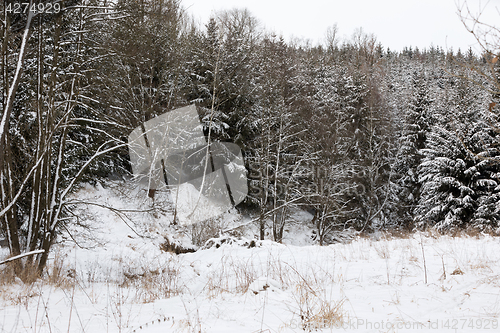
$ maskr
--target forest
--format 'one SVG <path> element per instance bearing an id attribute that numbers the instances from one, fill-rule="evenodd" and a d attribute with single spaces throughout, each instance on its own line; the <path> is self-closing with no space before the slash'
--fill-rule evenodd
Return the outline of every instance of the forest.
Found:
<path id="1" fill-rule="evenodd" d="M 202 25 L 188 15 L 180 0 L 101 0 L 29 1 L 29 10 L 16 12 L 10 0 L 0 3 L 1 24 L 0 199 L 1 237 L 6 239 L 12 256 L 38 251 L 17 268 L 32 267 L 42 272 L 59 231 L 79 220 L 73 209 L 79 204 L 69 196 L 83 185 L 109 179 L 133 182 L 126 138 L 135 127 L 172 109 L 195 104 L 206 133 L 210 130 L 212 141 L 236 143 L 243 151 L 250 190 L 246 199 L 236 207 L 240 213 L 254 216 L 263 240 L 268 233 L 274 241 L 281 242 L 290 210 L 299 208 L 311 212 L 319 244 L 333 243 L 333 232 L 351 229 L 367 233 L 378 230 L 420 230 L 431 228 L 448 234 L 462 229 L 497 233 L 500 220 L 500 137 L 498 113 L 497 55 L 486 46 L 481 54 L 468 50 L 445 50 L 431 45 L 425 49 L 390 50 L 360 28 L 348 39 L 340 38 L 335 24 L 325 32 L 325 42 L 319 46 L 303 40 L 289 40 L 263 29 L 259 21 L 246 9 L 223 10 Z M 48 3 L 61 5 L 44 12 Z"/>

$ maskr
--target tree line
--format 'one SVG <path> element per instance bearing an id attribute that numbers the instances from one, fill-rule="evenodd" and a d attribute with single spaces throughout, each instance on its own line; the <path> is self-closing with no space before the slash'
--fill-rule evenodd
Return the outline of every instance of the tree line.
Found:
<path id="1" fill-rule="evenodd" d="M 2 20 L 0 143 L 0 214 L 2 235 L 7 239 L 12 255 L 44 249 L 19 264 L 18 270 L 31 269 L 42 271 L 59 230 L 75 219 L 72 208 L 78 203 L 69 197 L 82 184 L 110 177 L 131 178 L 126 137 L 140 124 L 172 109 L 195 103 L 207 133 L 210 126 L 211 140 L 235 142 L 244 150 L 250 193 L 238 208 L 257 216 L 261 238 L 269 237 L 280 242 L 291 211 L 297 207 L 311 212 L 319 244 L 332 242 L 334 233 L 350 228 L 363 231 L 398 228 L 409 229 L 432 227 L 445 232 L 467 227 L 496 232 L 500 218 L 497 98 L 497 58 L 492 52 L 452 51 L 439 48 L 391 50 L 378 43 L 375 36 L 358 29 L 348 41 L 339 39 L 336 25 L 327 30 L 324 44 L 315 46 L 306 41 L 288 40 L 264 30 L 248 10 L 229 10 L 218 13 L 201 25 L 188 16 L 179 0 L 61 0 L 59 13 L 15 12 L 8 8 L 9 0 L 0 5 Z M 30 5 L 48 2 L 31 0 Z"/>

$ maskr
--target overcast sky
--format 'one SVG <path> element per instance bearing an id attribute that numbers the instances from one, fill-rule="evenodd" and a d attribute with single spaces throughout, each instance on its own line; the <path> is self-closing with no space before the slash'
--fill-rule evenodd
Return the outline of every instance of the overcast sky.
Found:
<path id="1" fill-rule="evenodd" d="M 331 0 L 327 1 L 313 0 L 298 1 L 282 0 L 183 0 L 182 5 L 202 23 L 206 23 L 212 13 L 221 9 L 246 8 L 255 16 L 268 31 L 273 31 L 287 39 L 291 36 L 308 39 L 314 44 L 322 42 L 328 27 L 337 23 L 339 30 L 339 35 L 344 38 L 349 38 L 356 28 L 362 27 L 365 32 L 373 33 L 384 47 L 388 47 L 394 50 L 401 50 L 406 46 L 427 48 L 431 45 L 438 46 L 448 49 L 452 47 L 455 51 L 459 48 L 465 50 L 471 47 L 476 50 L 475 41 L 465 28 L 459 18 L 457 5 L 463 4 L 465 0 Z M 469 7 L 476 13 L 482 8 L 483 18 L 500 22 L 500 0 L 483 1 L 479 0 L 468 0 Z"/>

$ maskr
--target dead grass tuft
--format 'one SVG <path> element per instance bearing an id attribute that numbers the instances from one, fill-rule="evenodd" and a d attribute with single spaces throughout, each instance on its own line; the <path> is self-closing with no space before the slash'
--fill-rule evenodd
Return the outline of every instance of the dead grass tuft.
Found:
<path id="1" fill-rule="evenodd" d="M 54 261 L 47 267 L 47 275 L 44 279 L 47 283 L 61 289 L 70 289 L 74 287 L 77 282 L 76 279 L 76 272 L 74 268 L 68 268 L 65 264 L 64 257 L 57 253 L 56 252 Z"/>
<path id="2" fill-rule="evenodd" d="M 4 286 L 13 284 L 15 282 L 16 278 L 14 263 L 6 263 L 8 264 L 1 265 L 0 268 L 0 286 Z"/>
<path id="3" fill-rule="evenodd" d="M 337 302 L 330 300 L 326 297 L 326 291 L 319 286 L 315 285 L 304 279 L 296 285 L 294 296 L 298 308 L 293 312 L 300 320 L 300 326 L 302 330 L 309 332 L 327 329 L 332 329 L 342 324 L 344 320 L 343 299 Z"/>
<path id="4" fill-rule="evenodd" d="M 134 301 L 138 303 L 149 303 L 159 299 L 169 298 L 180 294 L 183 290 L 183 286 L 180 280 L 180 270 L 175 259 L 171 258 L 166 264 L 161 265 L 161 269 L 157 267 L 153 268 L 145 266 L 138 271 L 123 271 L 123 280 L 119 287 L 132 289 L 135 293 Z"/>
<path id="5" fill-rule="evenodd" d="M 250 285 L 258 276 L 258 271 L 253 265 L 251 261 L 248 262 L 237 259 L 230 256 L 225 256 L 221 258 L 221 263 L 216 267 L 207 275 L 208 281 L 206 285 L 206 289 L 210 298 L 212 298 L 224 293 L 246 293 L 248 290 Z"/>
<path id="6" fill-rule="evenodd" d="M 391 252 L 389 248 L 388 243 L 387 241 L 380 241 L 375 243 L 374 242 L 374 247 L 377 253 L 381 259 L 389 259 L 390 257 Z"/>

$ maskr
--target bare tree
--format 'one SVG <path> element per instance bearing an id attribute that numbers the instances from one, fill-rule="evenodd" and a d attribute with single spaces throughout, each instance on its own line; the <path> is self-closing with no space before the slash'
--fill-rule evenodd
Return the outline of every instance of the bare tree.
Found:
<path id="1" fill-rule="evenodd" d="M 339 41 L 338 34 L 339 29 L 337 24 L 335 22 L 335 24 L 327 28 L 326 34 L 325 35 L 325 39 L 326 47 L 328 52 L 334 52 L 334 51 L 337 46 Z"/>
<path id="2" fill-rule="evenodd" d="M 84 93 L 88 90 L 89 69 L 93 67 L 92 43 L 87 37 L 92 25 L 102 17 L 102 13 L 109 8 L 97 1 L 86 0 L 72 3 L 49 18 L 37 16 L 32 12 L 28 12 L 16 68 L 2 112 L 2 140 L 0 176 L 3 180 L 0 213 L 7 234 L 12 255 L 18 255 L 23 251 L 36 253 L 36 257 L 29 256 L 24 268 L 41 272 L 46 264 L 49 252 L 59 229 L 69 215 L 72 206 L 68 202 L 68 196 L 77 186 L 88 168 L 100 157 L 126 144 L 111 135 L 87 150 L 89 143 L 77 132 L 82 129 L 101 134 L 100 125 L 114 126 L 114 124 L 100 121 L 92 117 L 92 107 Z M 21 117 L 32 116 L 30 123 L 36 134 L 31 137 L 16 137 L 20 124 L 11 122 L 11 130 L 7 131 L 10 115 L 14 109 Z M 16 95 L 16 89 L 21 80 L 37 92 L 34 98 L 27 97 L 26 93 Z M 21 226 L 16 217 L 27 219 L 27 234 L 20 240 Z M 14 161 L 11 152 L 14 148 L 30 160 Z M 33 73 L 36 81 L 22 75 L 23 70 Z M 12 170 L 13 162 L 23 166 L 18 170 Z M 77 151 L 85 152 L 83 160 L 76 156 Z M 20 103 L 26 99 L 30 102 L 15 108 L 15 103 Z M 29 57 L 31 61 L 29 68 L 23 60 Z M 18 261 L 18 274 L 22 271 L 21 261 Z M 5 37 L 13 28 L 4 30 Z M 3 52 L 10 52 L 7 46 Z M 8 63 L 4 61 L 3 66 L 8 67 Z M 22 140 L 14 145 L 14 140 Z"/>
<path id="3" fill-rule="evenodd" d="M 476 41 L 483 61 L 482 66 L 469 57 L 463 60 L 460 64 L 477 74 L 484 80 L 479 80 L 469 77 L 466 79 L 471 80 L 490 93 L 495 96 L 500 96 L 500 84 L 499 65 L 498 61 L 500 56 L 500 28 L 493 23 L 484 18 L 485 11 L 492 12 L 491 4 L 487 4 L 479 7 L 476 11 L 472 9 L 468 2 L 464 0 L 461 4 L 457 4 L 458 10 L 458 14 L 464 26 Z M 490 111 L 496 106 L 496 102 L 490 103 Z"/>
<path id="4" fill-rule="evenodd" d="M 10 210 L 15 203 L 15 191 L 12 166 L 12 154 L 9 137 L 9 124 L 16 95 L 24 68 L 24 61 L 28 47 L 28 41 L 31 35 L 33 14 L 30 10 L 25 21 L 24 29 L 20 46 L 16 53 L 18 54 L 14 74 L 12 79 L 10 79 L 8 62 L 11 51 L 9 45 L 11 29 L 11 15 L 7 12 L 7 8 L 4 3 L 3 9 L 2 32 L 3 41 L 2 50 L 2 79 L 3 83 L 2 106 L 2 115 L 0 125 L 0 217 L 7 233 L 7 238 L 10 250 L 12 255 L 19 255 L 21 251 L 18 232 L 16 214 Z M 33 1 L 29 1 L 30 8 Z"/>

